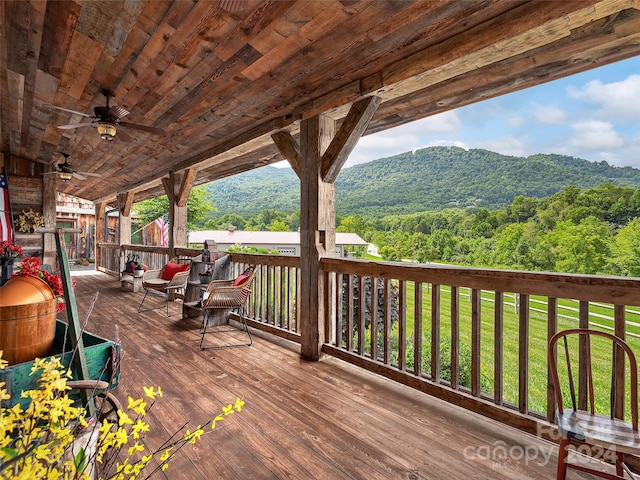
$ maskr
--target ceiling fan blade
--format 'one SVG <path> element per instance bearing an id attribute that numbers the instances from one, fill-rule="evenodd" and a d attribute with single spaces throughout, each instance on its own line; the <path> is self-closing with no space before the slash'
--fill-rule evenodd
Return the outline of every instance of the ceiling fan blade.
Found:
<path id="1" fill-rule="evenodd" d="M 50 104 L 43 104 L 44 106 L 64 111 L 74 114 L 75 114 L 91 118 L 91 115 L 86 114 L 81 112 Z"/>
<path id="2" fill-rule="evenodd" d="M 120 140 L 126 142 L 128 142 L 132 140 L 132 138 L 128 133 L 121 129 L 118 129 L 117 132 L 116 137 Z"/>
<path id="3" fill-rule="evenodd" d="M 119 122 L 119 124 L 125 127 L 139 130 L 163 136 L 166 135 L 165 130 L 158 128 L 142 125 L 126 122 Z"/>
<path id="4" fill-rule="evenodd" d="M 87 126 L 91 126 L 94 124 L 92 123 L 77 123 L 79 124 L 75 124 L 59 125 L 58 128 L 61 129 L 71 129 L 83 127 Z"/>
<path id="5" fill-rule="evenodd" d="M 88 172 L 80 172 L 76 171 L 75 174 L 79 174 L 86 177 L 87 176 L 97 177 L 101 177 L 102 175 L 100 174 Z"/>
<path id="6" fill-rule="evenodd" d="M 247 7 L 248 1 L 246 0 L 220 0 L 220 8 L 221 8 L 230 12 L 235 12 L 243 10 Z"/>
<path id="7" fill-rule="evenodd" d="M 85 177 L 77 172 L 73 172 L 72 175 L 73 177 L 78 179 L 81 180 L 86 180 L 86 177 Z"/>
<path id="8" fill-rule="evenodd" d="M 108 117 L 116 119 L 116 120 L 121 118 L 131 113 L 122 107 L 118 106 L 113 106 L 108 110 L 107 115 Z"/>

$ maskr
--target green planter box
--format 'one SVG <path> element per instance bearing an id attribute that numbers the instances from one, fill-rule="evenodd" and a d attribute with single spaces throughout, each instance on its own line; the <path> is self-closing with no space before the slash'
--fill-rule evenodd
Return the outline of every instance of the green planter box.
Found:
<path id="1" fill-rule="evenodd" d="M 120 370 L 121 345 L 87 332 L 83 332 L 84 349 L 89 377 L 92 381 L 98 379 L 108 382 L 111 390 L 119 384 Z M 30 361 L 9 366 L 0 371 L 0 381 L 5 382 L 5 387 L 11 399 L 3 403 L 3 406 L 12 406 L 19 402 L 23 408 L 27 408 L 30 400 L 21 398 L 21 391 L 37 389 L 39 376 L 30 375 L 34 361 Z M 71 362 L 72 352 L 61 353 L 64 345 L 64 336 L 67 324 L 57 319 L 56 326 L 56 333 L 54 343 L 54 356 L 62 358 L 63 365 L 68 367 Z M 73 379 L 77 379 L 77 372 L 74 366 L 72 371 Z M 71 344 L 67 338 L 66 349 Z"/>

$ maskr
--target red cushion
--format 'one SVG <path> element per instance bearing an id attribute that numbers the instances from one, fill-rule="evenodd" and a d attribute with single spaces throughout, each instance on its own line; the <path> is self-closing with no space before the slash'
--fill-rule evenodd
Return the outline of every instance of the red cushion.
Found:
<path id="1" fill-rule="evenodd" d="M 240 286 L 244 284 L 248 279 L 250 277 L 247 275 L 241 274 L 234 280 L 233 285 L 234 286 Z"/>
<path id="2" fill-rule="evenodd" d="M 187 271 L 189 267 L 189 264 L 177 264 L 168 262 L 164 268 L 162 273 L 161 278 L 165 280 L 171 280 L 176 273 Z"/>

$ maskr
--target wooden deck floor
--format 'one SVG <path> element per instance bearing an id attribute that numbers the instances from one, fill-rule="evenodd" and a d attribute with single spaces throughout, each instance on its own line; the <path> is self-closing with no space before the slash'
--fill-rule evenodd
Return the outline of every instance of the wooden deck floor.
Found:
<path id="1" fill-rule="evenodd" d="M 296 345 L 257 336 L 252 347 L 199 352 L 199 320 L 165 316 L 163 310 L 138 314 L 136 310 L 143 294 L 122 291 L 116 279 L 97 272 L 73 272 L 77 280 L 76 295 L 80 317 L 84 319 L 94 294 L 99 293 L 86 330 L 114 340 L 116 328 L 124 351 L 121 383 L 114 392 L 121 399 L 142 397 L 141 386 L 161 386 L 165 396 L 151 410 L 148 419 L 156 431 L 149 433 L 154 442 L 165 438 L 186 421 L 202 424 L 219 411 L 221 406 L 242 397 L 246 405 L 241 413 L 232 415 L 198 443 L 184 448 L 166 471 L 153 477 L 176 479 L 416 479 L 555 479 L 556 449 L 553 445 L 331 358 L 318 362 L 301 360 Z M 181 304 L 170 304 L 172 312 L 179 312 Z M 571 472 L 569 478 L 583 478 Z"/>

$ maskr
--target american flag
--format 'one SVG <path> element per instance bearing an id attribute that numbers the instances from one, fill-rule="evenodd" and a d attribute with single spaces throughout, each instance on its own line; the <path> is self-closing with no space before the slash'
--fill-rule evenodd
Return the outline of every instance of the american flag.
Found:
<path id="1" fill-rule="evenodd" d="M 9 200 L 8 184 L 6 176 L 4 174 L 0 174 L 0 241 L 12 241 L 13 237 L 13 233 L 11 212 Z"/>
<path id="2" fill-rule="evenodd" d="M 168 246 L 168 225 L 166 215 L 161 216 L 154 221 L 155 225 L 160 229 L 160 246 Z"/>

